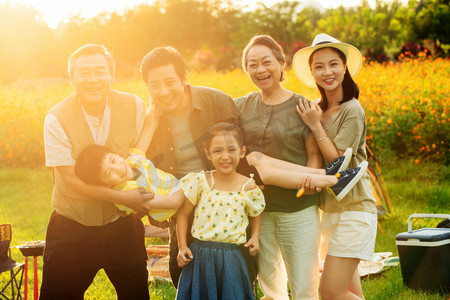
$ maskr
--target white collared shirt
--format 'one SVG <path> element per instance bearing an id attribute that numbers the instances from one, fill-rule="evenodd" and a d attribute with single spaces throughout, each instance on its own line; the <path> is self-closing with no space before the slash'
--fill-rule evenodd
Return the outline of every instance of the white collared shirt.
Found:
<path id="1" fill-rule="evenodd" d="M 75 166 L 75 160 L 72 156 L 72 146 L 68 137 L 55 115 L 47 114 L 44 124 L 44 134 L 45 148 L 46 166 L 52 167 L 61 166 Z M 85 117 L 91 131 L 92 136 L 96 144 L 101 145 L 105 145 L 109 134 L 111 114 L 109 106 L 107 101 L 102 119 L 97 118 L 90 115 L 82 108 Z M 135 143 L 142 130 L 144 123 L 146 113 L 144 104 L 138 96 L 136 96 L 136 123 L 137 137 Z"/>

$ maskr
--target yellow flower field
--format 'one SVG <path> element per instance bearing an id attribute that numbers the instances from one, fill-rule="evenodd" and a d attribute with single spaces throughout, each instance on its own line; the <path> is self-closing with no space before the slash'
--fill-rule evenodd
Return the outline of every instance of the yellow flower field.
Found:
<path id="1" fill-rule="evenodd" d="M 450 59 L 438 59 L 433 61 L 422 59 L 416 59 L 399 63 L 379 64 L 375 63 L 365 64 L 361 72 L 355 79 L 360 87 L 360 101 L 366 112 L 368 127 L 367 143 L 377 153 L 387 158 L 403 157 L 419 163 L 423 160 L 429 159 L 447 164 L 450 156 L 449 148 L 450 124 L 449 106 L 450 84 Z M 64 98 L 72 91 L 67 79 L 37 79 L 39 80 L 21 82 L 7 86 L 0 86 L 0 99 L 2 106 L 0 113 L 2 124 L 0 131 L 0 165 L 5 166 L 38 166 L 44 164 L 43 123 L 47 112 L 51 106 Z M 191 84 L 210 86 L 221 90 L 236 98 L 255 90 L 247 76 L 240 69 L 225 73 L 221 73 L 210 71 L 189 73 L 188 80 Z M 284 86 L 312 100 L 318 98 L 318 92 L 303 85 L 296 77 L 292 70 L 288 70 Z M 114 88 L 139 95 L 147 103 L 148 95 L 144 84 L 139 78 L 115 83 Z"/>

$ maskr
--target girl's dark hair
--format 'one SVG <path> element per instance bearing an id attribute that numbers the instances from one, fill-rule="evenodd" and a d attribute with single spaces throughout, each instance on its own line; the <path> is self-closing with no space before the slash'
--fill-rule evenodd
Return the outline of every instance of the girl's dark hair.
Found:
<path id="1" fill-rule="evenodd" d="M 210 147 L 212 139 L 216 136 L 220 134 L 225 134 L 227 133 L 233 136 L 236 140 L 238 144 L 241 148 L 244 146 L 244 137 L 240 127 L 232 123 L 224 122 L 219 122 L 214 125 L 209 131 L 209 135 L 205 143 L 205 147 L 208 151 Z"/>
<path id="2" fill-rule="evenodd" d="M 351 76 L 347 67 L 342 84 L 343 90 L 343 99 L 338 103 L 340 104 L 344 103 L 353 99 L 354 98 L 358 99 L 359 95 L 359 88 L 358 86 Z M 309 65 L 311 69 L 312 58 L 315 53 L 323 49 L 330 49 L 336 52 L 342 60 L 345 65 L 346 63 L 346 57 L 344 53 L 338 49 L 333 47 L 327 47 L 323 48 L 320 48 L 316 50 L 310 55 L 309 60 Z M 318 104 L 324 112 L 328 107 L 328 100 L 324 89 L 316 83 L 321 95 L 321 100 Z"/>
<path id="3" fill-rule="evenodd" d="M 105 185 L 101 180 L 101 176 L 102 169 L 101 165 L 107 154 L 114 153 L 106 147 L 100 145 L 92 144 L 83 149 L 83 150 L 79 155 L 76 160 L 75 169 L 75 174 L 82 180 L 87 184 L 98 185 Z"/>

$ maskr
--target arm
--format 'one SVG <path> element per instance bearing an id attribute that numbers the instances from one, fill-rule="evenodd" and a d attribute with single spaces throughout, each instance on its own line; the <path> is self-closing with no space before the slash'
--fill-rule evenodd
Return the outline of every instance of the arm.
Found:
<path id="1" fill-rule="evenodd" d="M 261 221 L 261 216 L 259 215 L 255 217 L 249 217 L 249 220 L 251 228 L 251 237 L 248 241 L 244 246 L 249 248 L 249 251 L 250 255 L 254 256 L 259 253 L 260 249 L 259 244 L 259 237 Z"/>
<path id="2" fill-rule="evenodd" d="M 323 161 L 322 156 L 316 142 L 313 134 L 310 135 L 305 142 L 305 146 L 307 154 L 308 159 L 307 163 L 307 167 L 316 168 L 321 168 L 323 165 Z M 304 194 L 311 195 L 321 191 L 321 188 L 315 186 L 314 182 L 310 177 L 306 177 L 301 182 L 300 186 L 304 188 Z"/>
<path id="3" fill-rule="evenodd" d="M 138 149 L 132 148 L 129 152 L 127 163 L 133 168 L 138 170 L 142 174 L 137 181 L 133 180 L 122 184 L 116 188 L 129 190 L 130 189 L 134 189 L 140 186 L 149 191 L 151 190 L 155 191 L 156 195 L 149 203 L 153 208 L 160 209 L 177 209 L 181 207 L 185 198 L 183 191 L 180 187 L 178 180 L 172 175 L 156 168 L 151 161 L 146 158 L 144 152 Z"/>
<path id="4" fill-rule="evenodd" d="M 102 186 L 89 185 L 85 183 L 77 177 L 74 170 L 74 166 L 58 166 L 60 167 L 55 167 L 62 177 L 67 186 L 86 197 L 96 199 L 126 206 L 138 212 L 148 213 L 151 209 L 147 201 L 151 200 L 153 197 L 153 193 L 144 192 L 143 194 L 140 189 L 136 189 L 124 192 L 115 190 Z"/>
<path id="5" fill-rule="evenodd" d="M 229 122 L 234 124 L 239 125 L 239 114 L 235 101 L 227 94 L 222 93 L 217 95 L 224 99 L 222 100 L 224 101 L 217 101 L 218 105 L 219 116 L 217 121 L 225 122 Z"/>
<path id="6" fill-rule="evenodd" d="M 157 209 L 174 209 L 176 210 L 180 208 L 183 204 L 185 200 L 185 196 L 182 190 L 181 189 L 169 196 L 157 195 L 149 202 L 152 208 Z"/>
<path id="7" fill-rule="evenodd" d="M 296 108 L 299 115 L 305 123 L 311 130 L 315 139 L 316 139 L 320 151 L 327 162 L 331 162 L 339 156 L 343 155 L 344 151 L 337 149 L 333 142 L 329 139 L 326 132 L 323 127 L 321 123 L 322 111 L 318 104 L 309 101 L 305 99 L 299 99 L 299 103 Z"/>
<path id="8" fill-rule="evenodd" d="M 261 209 L 258 213 L 258 211 L 250 213 L 254 216 L 248 215 L 250 226 L 251 232 L 251 236 L 247 242 L 247 243 L 243 245 L 248 248 L 249 248 L 249 252 L 251 256 L 254 256 L 259 253 L 260 249 L 259 242 L 259 238 L 261 221 L 261 217 L 260 213 L 263 211 Z M 251 182 L 246 186 L 246 190 L 252 190 L 256 188 L 256 184 L 253 180 L 253 182 Z M 254 201 L 249 201 L 252 202 Z"/>
<path id="9" fill-rule="evenodd" d="M 305 146 L 308 158 L 306 167 L 317 168 L 322 168 L 323 166 L 323 161 L 322 156 L 313 134 L 310 134 L 310 135 L 305 142 Z"/>
<path id="10" fill-rule="evenodd" d="M 146 115 L 144 125 L 140 136 L 136 144 L 136 148 L 144 152 L 146 152 L 151 143 L 152 139 L 157 128 L 159 124 L 159 117 L 157 117 L 156 110 L 156 106 L 152 105 L 149 109 Z"/>
<path id="11" fill-rule="evenodd" d="M 151 209 L 145 202 L 153 198 L 153 195 L 144 191 L 143 195 L 139 190 L 124 192 L 115 191 L 105 187 L 90 185 L 85 184 L 82 180 L 77 177 L 74 170 L 75 161 L 72 156 L 72 146 L 69 139 L 56 117 L 51 114 L 47 114 L 44 124 L 44 134 L 46 161 L 46 166 L 53 167 L 55 171 L 59 173 L 67 186 L 77 192 L 86 197 L 123 205 L 129 207 L 137 212 L 142 212 L 146 213 Z"/>
<path id="12" fill-rule="evenodd" d="M 177 230 L 177 234 L 179 253 L 177 257 L 178 266 L 183 267 L 186 265 L 194 258 L 190 250 L 187 245 L 186 238 L 188 228 L 189 216 L 193 209 L 194 209 L 194 205 L 186 198 L 183 205 L 177 214 L 176 222 Z"/>
<path id="13" fill-rule="evenodd" d="M 327 162 L 331 162 L 335 159 L 343 155 L 345 151 L 346 150 L 341 150 L 336 148 L 335 144 L 334 144 L 328 137 L 318 142 L 319 147 L 321 152 L 323 156 Z M 322 138 L 326 136 L 326 133 L 325 133 Z"/>

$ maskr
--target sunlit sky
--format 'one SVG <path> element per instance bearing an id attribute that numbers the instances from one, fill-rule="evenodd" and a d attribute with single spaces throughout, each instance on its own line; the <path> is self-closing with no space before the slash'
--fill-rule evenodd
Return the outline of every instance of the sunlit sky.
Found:
<path id="1" fill-rule="evenodd" d="M 142 3 L 152 3 L 154 0 L 73 0 L 69 1 L 63 0 L 0 0 L 0 4 L 5 2 L 23 4 L 36 8 L 43 16 L 48 25 L 53 28 L 57 27 L 59 22 L 64 21 L 64 19 L 74 15 L 79 15 L 84 18 L 88 18 L 93 17 L 102 12 L 109 12 L 116 11 L 120 12 L 124 10 L 132 8 Z M 334 8 L 342 5 L 347 7 L 360 5 L 361 0 L 316 0 L 325 8 Z M 261 2 L 269 6 L 282 0 L 258 0 L 254 1 L 250 0 L 234 0 L 241 5 L 246 5 L 250 8 L 253 8 L 257 2 Z M 369 0 L 370 5 L 374 5 L 375 0 Z"/>

